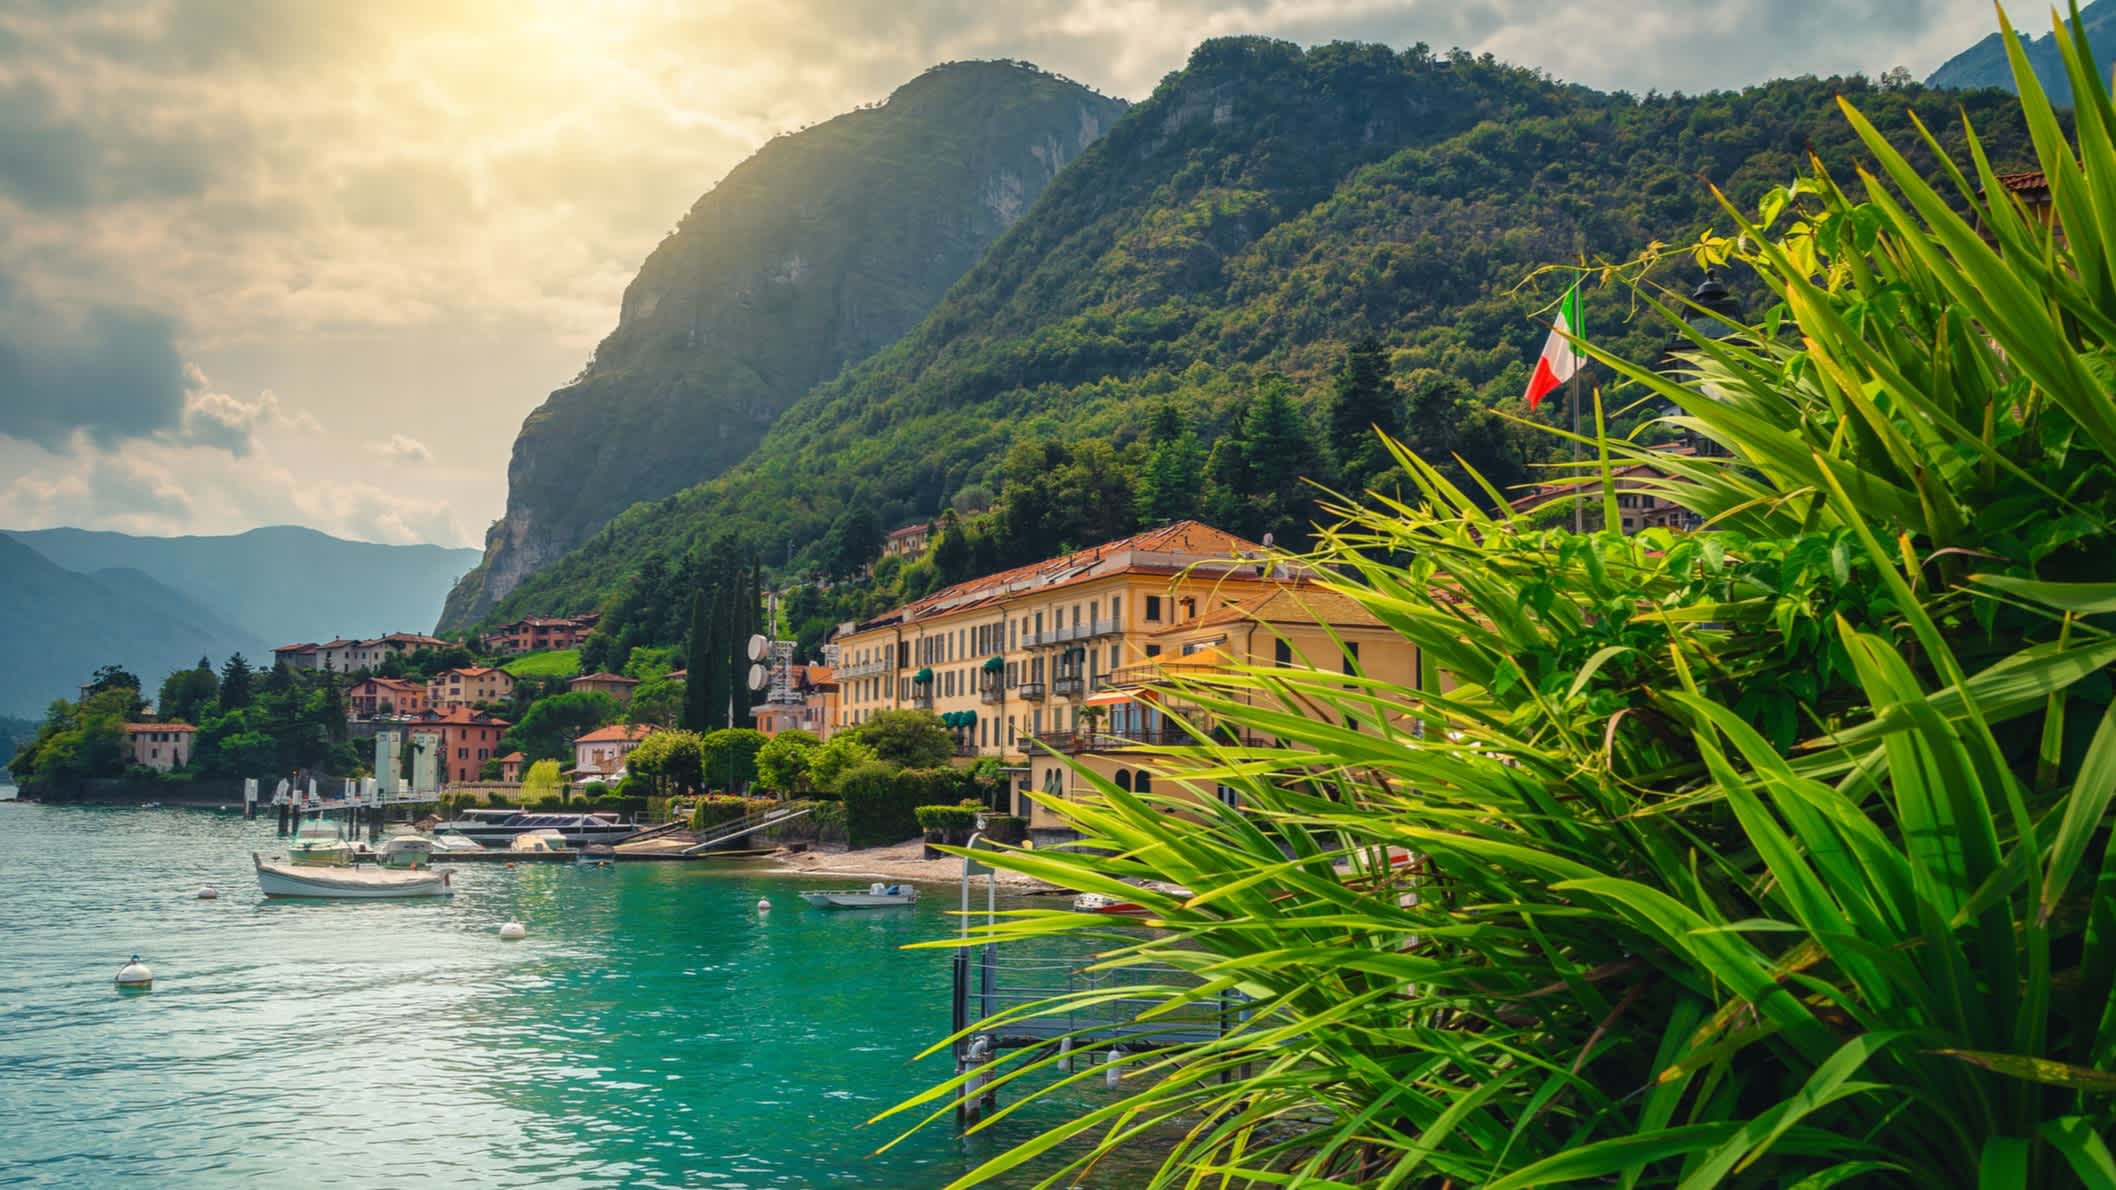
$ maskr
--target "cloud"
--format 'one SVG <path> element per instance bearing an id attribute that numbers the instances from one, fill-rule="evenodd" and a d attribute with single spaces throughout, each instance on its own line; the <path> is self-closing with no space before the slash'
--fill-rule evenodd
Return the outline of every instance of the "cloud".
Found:
<path id="1" fill-rule="evenodd" d="M 430 463 L 433 458 L 432 452 L 423 442 L 400 433 L 393 433 L 387 441 L 370 443 L 368 449 L 390 462 L 401 463 Z"/>
<path id="2" fill-rule="evenodd" d="M 176 326 L 167 316 L 136 307 L 95 302 L 72 306 L 47 301 L 0 273 L 0 433 L 53 447 L 65 445 L 78 430 L 101 444 L 178 429 L 184 417 L 188 377 L 175 341 Z"/>

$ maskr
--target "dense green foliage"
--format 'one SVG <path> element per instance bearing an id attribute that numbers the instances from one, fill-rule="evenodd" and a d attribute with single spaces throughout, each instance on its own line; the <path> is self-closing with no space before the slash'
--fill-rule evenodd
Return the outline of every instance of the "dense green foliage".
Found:
<path id="1" fill-rule="evenodd" d="M 872 763 L 852 770 L 844 776 L 841 786 L 849 845 L 854 848 L 889 846 L 918 836 L 921 830 L 918 808 L 961 796 L 968 780 L 963 771 L 948 767 L 905 768 L 885 763 Z"/>
<path id="2" fill-rule="evenodd" d="M 462 624 L 479 615 L 525 570 L 557 558 L 633 502 L 658 499 L 717 474 L 746 457 L 781 412 L 815 385 L 909 331 L 1067 161 L 1123 111 L 1122 103 L 1019 63 L 963 62 L 933 68 L 876 105 L 773 140 L 702 197 L 652 253 L 625 294 L 620 320 L 578 379 L 557 390 L 525 421 L 510 463 L 508 512 L 488 538 L 487 557 L 451 595 L 446 623 Z"/>
<path id="3" fill-rule="evenodd" d="M 1341 44 L 1302 50 L 1284 43 L 1235 38 L 1210 42 L 1063 174 L 912 334 L 811 393 L 783 416 L 752 457 L 720 479 L 624 513 L 575 554 L 535 575 L 501 605 L 504 612 L 587 610 L 600 604 L 654 557 L 685 558 L 711 532 L 737 531 L 772 560 L 825 562 L 825 541 L 849 510 L 877 509 L 884 526 L 935 516 L 969 491 L 1012 505 L 1018 447 L 1128 450 L 1167 401 L 1209 455 L 1278 385 L 1303 411 L 1323 408 L 1352 344 L 1378 338 L 1407 403 L 1403 425 L 1411 446 L 1458 448 L 1499 485 L 1526 478 L 1519 440 L 1468 422 L 1478 408 L 1516 405 L 1544 329 L 1533 317 L 1570 279 L 1517 286 L 1548 262 L 1628 258 L 1652 242 L 1688 239 L 1708 224 L 1714 211 L 1700 175 L 1746 202 L 1795 175 L 1805 144 L 1839 167 L 1860 154 L 1830 105 L 1838 92 L 1864 99 L 1887 131 L 1907 131 L 1910 107 L 1938 128 L 1961 102 L 2002 165 L 2024 158 L 2018 119 L 1997 93 L 1876 92 L 1861 79 L 1802 79 L 1695 97 L 1604 95 L 1491 61 Z M 1297 523 L 1304 460 L 1224 453 L 1204 466 L 1223 477 L 1220 514 L 1254 507 L 1252 528 Z M 1653 361 L 1669 335 L 1615 290 L 1591 289 L 1585 304 L 1589 336 L 1629 360 Z M 1440 386 L 1420 412 L 1418 380 L 1430 368 L 1467 387 Z M 1315 468 L 1335 465 L 1323 436 L 1309 426 Z M 1273 409 L 1245 438 L 1287 432 Z M 1689 285 L 1696 274 L 1671 267 L 1668 278 Z"/>
<path id="4" fill-rule="evenodd" d="M 2116 118 L 2083 47 L 2066 55 L 2081 109 L 2076 154 L 2021 57 L 2014 62 L 2064 235 L 2023 212 L 1976 151 L 1934 188 L 1856 108 L 1844 110 L 1877 166 L 1843 185 L 1822 171 L 1761 198 L 1734 238 L 1705 237 L 1696 255 L 1751 267 L 1784 299 L 1738 336 L 1693 337 L 1677 378 L 1601 356 L 1725 453 L 1675 462 L 1661 491 L 1707 519 L 1703 532 L 1569 535 L 1493 514 L 1412 458 L 1418 500 L 1346 512 L 1317 557 L 1338 589 L 1420 649 L 1419 685 L 1269 667 L 1202 676 L 1167 693 L 1281 746 L 1184 749 L 1149 796 L 1095 781 L 1097 796 L 1050 800 L 1097 847 L 997 855 L 999 866 L 1147 905 L 1150 929 L 1117 932 L 1067 913 L 1027 913 L 995 928 L 1000 939 L 1097 934 L 1105 967 L 1143 966 L 1156 1010 L 1229 991 L 1248 999 L 1224 1037 L 1130 1059 L 1131 1089 L 971 1175 L 993 1177 L 1070 1135 L 1090 1137 L 1073 1169 L 1180 1120 L 1156 1183 L 1187 1186 L 1204 1169 L 1232 1184 L 1553 1186 L 2104 1186 L 2116 1181 L 2116 1010 L 2116 582 L 2116 229 Z M 1741 701 L 1758 688 L 1787 707 L 1784 731 L 1761 731 Z M 1600 436 L 1588 475 L 1647 454 L 1637 443 Z M 1023 1052 L 1011 1066 L 1049 1071 L 1056 1057 Z"/>
<path id="5" fill-rule="evenodd" d="M 570 678 L 582 672 L 580 649 L 564 649 L 527 654 L 507 660 L 500 668 L 514 677 L 551 677 Z"/>
<path id="6" fill-rule="evenodd" d="M 575 691 L 551 695 L 534 702 L 502 737 L 501 751 L 518 750 L 531 762 L 547 759 L 561 761 L 570 767 L 574 760 L 573 742 L 581 735 L 615 721 L 621 713 L 617 701 L 602 691 Z"/>
<path id="7" fill-rule="evenodd" d="M 882 761 L 909 768 L 926 769 L 945 765 L 954 754 L 954 739 L 933 712 L 907 709 L 877 711 L 844 733 L 872 749 Z"/>

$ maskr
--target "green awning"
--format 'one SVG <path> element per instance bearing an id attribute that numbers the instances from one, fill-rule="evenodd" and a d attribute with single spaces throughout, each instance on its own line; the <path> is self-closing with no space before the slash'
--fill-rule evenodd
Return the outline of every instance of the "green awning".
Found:
<path id="1" fill-rule="evenodd" d="M 922 668 L 915 673 L 912 679 L 914 683 L 923 684 L 930 683 L 933 679 L 933 672 L 929 666 L 928 668 Z"/>
<path id="2" fill-rule="evenodd" d="M 995 655 L 988 658 L 983 664 L 983 669 L 988 672 L 1004 670 L 1005 662 L 1001 656 Z"/>

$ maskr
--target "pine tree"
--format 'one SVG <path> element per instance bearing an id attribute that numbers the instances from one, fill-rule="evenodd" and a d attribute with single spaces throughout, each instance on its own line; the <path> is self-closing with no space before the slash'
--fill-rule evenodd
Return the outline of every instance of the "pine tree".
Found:
<path id="1" fill-rule="evenodd" d="M 1337 462 L 1341 482 L 1347 491 L 1359 491 L 1392 466 L 1393 460 L 1378 435 L 1400 440 L 1404 432 L 1402 398 L 1390 374 L 1389 362 L 1379 341 L 1369 335 L 1353 345 L 1334 377 L 1326 411 L 1327 446 Z"/>
<path id="2" fill-rule="evenodd" d="M 1274 535 L 1277 544 L 1294 548 L 1305 539 L 1314 515 L 1313 490 L 1307 481 L 1318 473 L 1320 458 L 1306 419 L 1292 398 L 1290 382 L 1276 375 L 1267 378 L 1239 427 L 1243 459 L 1250 462 L 1248 497 L 1258 505 L 1253 530 Z"/>
<path id="3" fill-rule="evenodd" d="M 704 731 L 707 724 L 707 692 L 710 685 L 709 675 L 712 667 L 708 659 L 711 646 L 711 607 L 706 588 L 701 584 L 692 591 L 690 625 L 686 649 L 688 671 L 680 726 L 687 730 Z"/>
<path id="4" fill-rule="evenodd" d="M 253 672 L 247 660 L 239 652 L 230 656 L 222 667 L 218 703 L 223 713 L 250 705 L 253 694 Z"/>

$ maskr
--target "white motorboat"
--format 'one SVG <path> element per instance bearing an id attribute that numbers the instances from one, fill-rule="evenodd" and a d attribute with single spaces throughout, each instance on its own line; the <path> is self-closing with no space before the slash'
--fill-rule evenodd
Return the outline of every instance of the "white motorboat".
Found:
<path id="1" fill-rule="evenodd" d="M 387 868 L 402 869 L 418 869 L 430 867 L 432 855 L 436 849 L 435 841 L 422 835 L 405 834 L 392 836 L 384 841 L 382 845 L 374 854 L 378 863 Z"/>
<path id="2" fill-rule="evenodd" d="M 292 864 L 306 866 L 342 867 L 352 865 L 354 858 L 353 844 L 342 837 L 336 827 L 319 820 L 299 828 L 289 847 L 289 860 Z"/>
<path id="3" fill-rule="evenodd" d="M 448 896 L 454 894 L 449 874 L 428 869 L 374 869 L 317 867 L 265 861 L 253 851 L 253 861 L 262 893 L 268 898 L 320 898 L 367 899 Z"/>
<path id="4" fill-rule="evenodd" d="M 914 905 L 917 900 L 917 888 L 909 884 L 876 882 L 864 890 L 825 890 L 800 893 L 801 898 L 811 905 L 820 908 L 849 909 L 906 906 Z"/>
<path id="5" fill-rule="evenodd" d="M 1124 901 L 1099 893 L 1082 893 L 1073 900 L 1071 906 L 1074 911 L 1107 915 L 1140 916 L 1150 914 L 1148 909 L 1134 902 Z"/>
<path id="6" fill-rule="evenodd" d="M 638 828 L 606 812 L 584 813 L 554 813 L 499 809 L 462 810 L 460 818 L 440 824 L 436 831 L 451 833 L 487 848 L 504 848 L 518 835 L 543 830 L 553 830 L 563 837 L 565 847 L 577 847 L 592 843 L 615 843 L 637 832 Z"/>
<path id="7" fill-rule="evenodd" d="M 567 840 L 555 830 L 544 829 L 516 835 L 512 840 L 508 849 L 515 852 L 553 853 L 567 850 Z"/>

